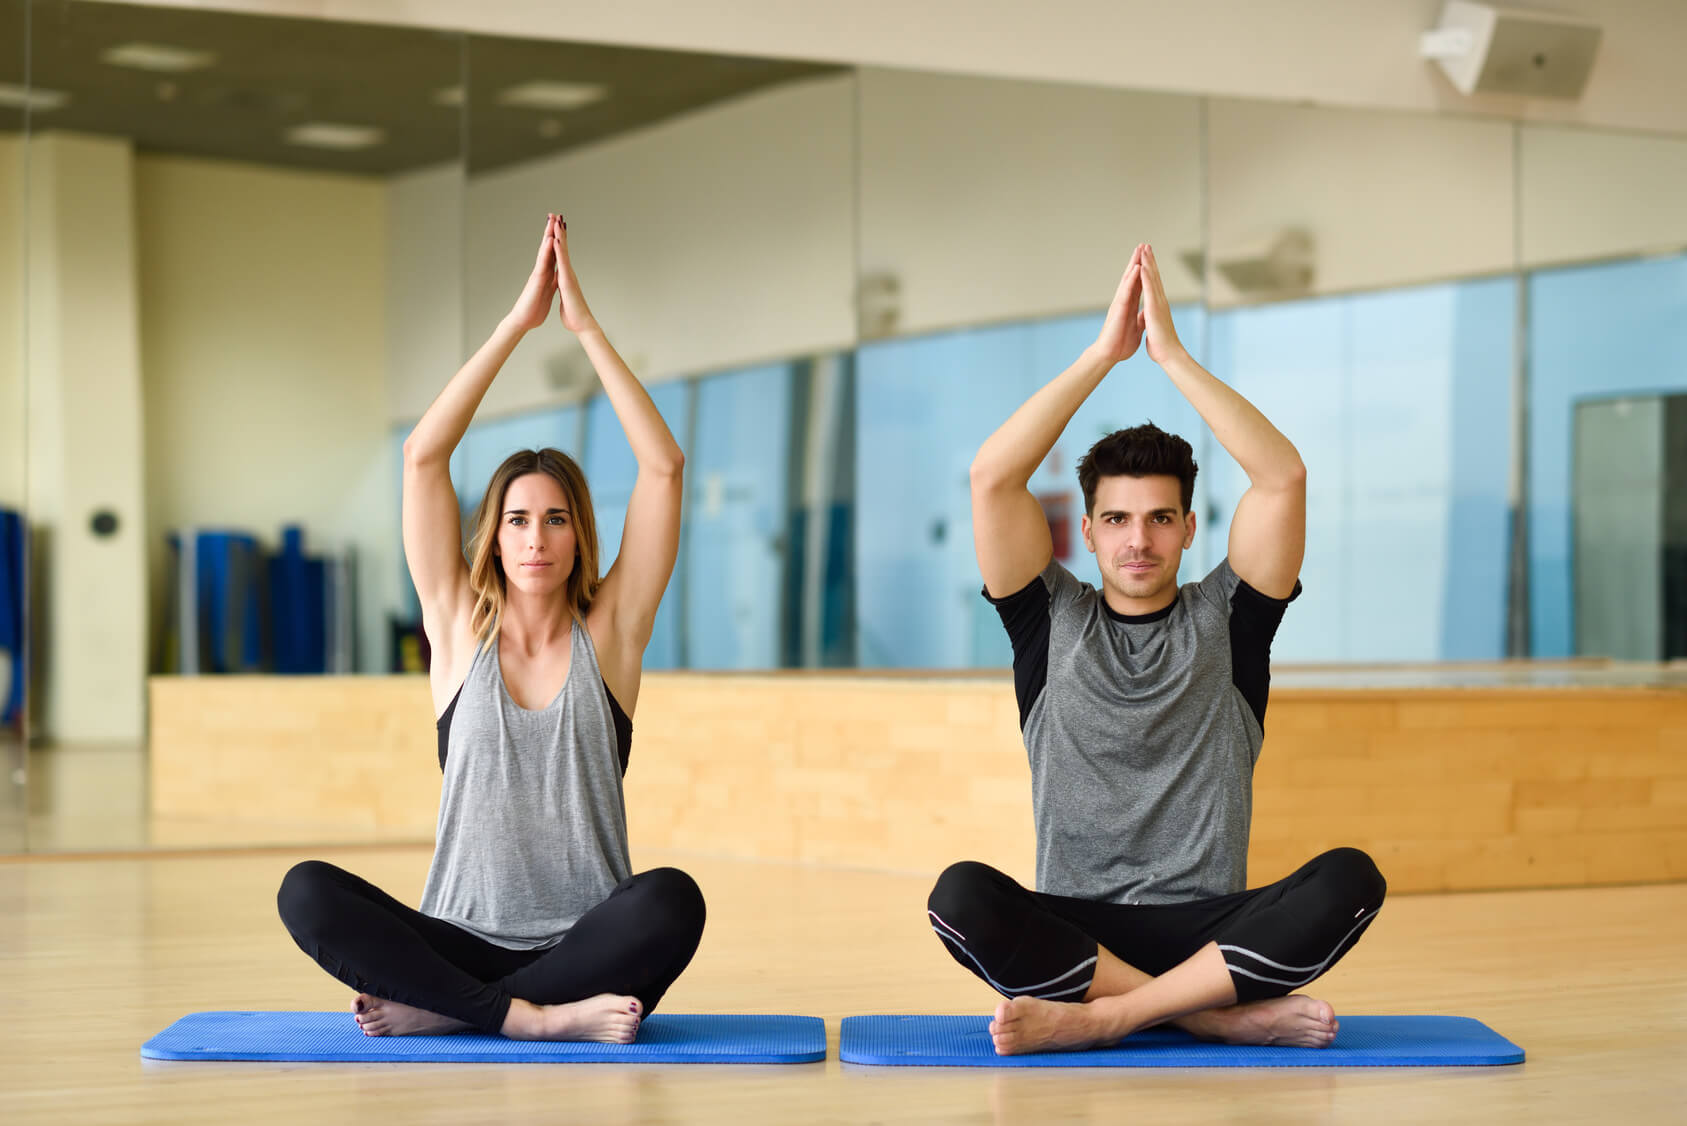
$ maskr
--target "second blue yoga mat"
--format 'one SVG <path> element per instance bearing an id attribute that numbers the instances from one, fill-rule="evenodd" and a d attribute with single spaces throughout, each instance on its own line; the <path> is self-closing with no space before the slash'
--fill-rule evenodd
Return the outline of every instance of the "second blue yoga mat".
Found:
<path id="1" fill-rule="evenodd" d="M 1233 1046 L 1201 1041 L 1178 1029 L 1158 1028 L 1137 1033 L 1111 1048 L 997 1057 L 988 1030 L 988 1016 L 851 1016 L 842 1021 L 839 1055 L 844 1062 L 889 1066 L 1031 1067 L 1305 1067 L 1482 1066 L 1522 1063 L 1524 1050 L 1475 1019 L 1449 1016 L 1342 1016 L 1336 1041 L 1327 1048 Z"/>

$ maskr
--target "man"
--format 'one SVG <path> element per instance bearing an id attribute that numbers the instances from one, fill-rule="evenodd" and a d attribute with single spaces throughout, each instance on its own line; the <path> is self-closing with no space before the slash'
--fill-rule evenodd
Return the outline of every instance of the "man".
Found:
<path id="1" fill-rule="evenodd" d="M 1004 995 L 990 1027 L 998 1054 L 1087 1048 L 1169 1020 L 1204 1038 L 1240 1043 L 1326 1047 L 1339 1027 L 1329 1004 L 1290 991 L 1318 977 L 1353 945 L 1382 905 L 1386 883 L 1364 852 L 1337 848 L 1271 886 L 1245 891 L 1252 769 L 1263 742 L 1270 645 L 1287 603 L 1297 596 L 1305 539 L 1305 469 L 1295 448 L 1257 409 L 1194 362 L 1177 338 L 1152 248 L 1136 248 L 1097 339 L 1070 368 L 1034 395 L 982 446 L 970 469 L 975 545 L 986 592 L 1011 636 L 1022 731 L 1031 761 L 1038 853 L 1036 893 L 982 863 L 961 862 L 942 873 L 929 899 L 931 925 L 957 960 Z M 1078 466 L 1086 507 L 1081 530 L 1103 580 L 1098 592 L 1054 561 L 1049 526 L 1027 483 L 1087 395 L 1142 343 L 1251 479 L 1232 519 L 1227 559 L 1202 581 L 1178 588 L 1178 563 L 1197 532 L 1191 505 L 1196 466 L 1188 442 L 1147 424 L 1098 441 Z"/>

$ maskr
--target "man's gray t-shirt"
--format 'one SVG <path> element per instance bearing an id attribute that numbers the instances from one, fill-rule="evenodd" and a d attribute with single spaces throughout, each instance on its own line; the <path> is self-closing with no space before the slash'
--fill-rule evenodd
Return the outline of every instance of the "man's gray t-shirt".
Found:
<path id="1" fill-rule="evenodd" d="M 995 603 L 1013 643 L 1016 694 L 1031 768 L 1038 845 L 1037 888 L 1043 892 L 1117 903 L 1178 903 L 1245 890 L 1253 767 L 1260 753 L 1269 680 L 1269 647 L 1288 601 L 1267 597 L 1242 582 L 1225 560 L 1200 582 L 1183 585 L 1171 605 L 1153 614 L 1133 616 L 1113 612 L 1099 592 L 1053 560 L 1026 588 Z"/>

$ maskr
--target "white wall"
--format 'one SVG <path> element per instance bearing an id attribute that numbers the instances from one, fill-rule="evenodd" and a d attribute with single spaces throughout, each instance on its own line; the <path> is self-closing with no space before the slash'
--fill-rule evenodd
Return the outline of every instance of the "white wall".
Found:
<path id="1" fill-rule="evenodd" d="M 1532 267 L 1585 259 L 1649 252 L 1677 252 L 1687 245 L 1687 139 L 1528 125 L 1521 134 L 1521 251 L 1523 264 Z"/>
<path id="2" fill-rule="evenodd" d="M 1200 249 L 1203 219 L 1200 98 L 868 69 L 860 75 L 860 263 L 864 274 L 883 273 L 898 279 L 901 333 L 1102 308 L 1109 302 L 1136 242 L 1154 242 L 1171 300 L 1198 299 L 1199 279 L 1180 259 L 1180 251 Z"/>
<path id="3" fill-rule="evenodd" d="M 139 159 L 136 192 L 141 250 L 142 333 L 146 375 L 147 480 L 156 598 L 161 593 L 164 533 L 185 525 L 250 529 L 274 547 L 282 524 L 303 524 L 307 551 L 357 547 L 363 668 L 377 669 L 385 650 L 384 612 L 395 596 L 397 516 L 387 437 L 387 336 L 388 190 L 379 179 L 283 171 L 189 158 L 150 157 Z"/>
<path id="4" fill-rule="evenodd" d="M 418 191 L 405 191 L 405 205 L 436 209 L 429 230 L 464 223 L 465 350 L 476 348 L 508 311 L 531 269 L 548 210 L 566 214 L 575 266 L 592 309 L 634 371 L 648 382 L 769 359 L 849 347 L 854 340 L 854 78 L 838 77 L 781 86 L 571 153 L 473 177 L 466 188 L 466 215 L 448 215 L 444 191 L 425 202 Z M 481 418 L 569 401 L 550 373 L 578 374 L 586 361 L 572 339 L 555 319 L 518 348 L 483 401 Z M 395 374 L 391 400 L 399 422 L 415 420 L 447 381 L 456 363 L 427 365 L 420 357 Z M 416 316 L 400 308 L 394 336 L 411 335 Z"/>
<path id="5" fill-rule="evenodd" d="M 1545 0 L 1512 6 L 1560 10 L 1593 18 L 1605 36 L 1587 89 L 1577 102 L 1462 97 L 1417 51 L 1418 36 L 1438 22 L 1443 0 L 1048 0 L 1035 4 L 990 0 L 855 0 L 846 3 L 740 0 L 730 6 L 681 0 L 627 0 L 612 4 L 571 4 L 563 12 L 550 0 L 404 0 L 178 0 L 168 5 L 459 29 L 495 34 L 839 62 L 1130 88 L 1340 105 L 1500 114 L 1528 119 L 1687 133 L 1687 83 L 1682 83 L 1680 57 L 1687 40 L 1687 5 L 1675 0 Z"/>
<path id="6" fill-rule="evenodd" d="M 1326 293 L 1385 287 L 1509 270 L 1514 258 L 1513 126 L 1504 122 L 1216 99 L 1210 103 L 1208 160 L 1211 219 L 1209 244 L 1215 261 L 1292 226 L 1308 230 L 1315 243 L 1314 293 Z M 1208 299 L 1221 307 L 1246 298 L 1215 274 Z"/>
<path id="7" fill-rule="evenodd" d="M 387 383 L 389 419 L 412 420 L 419 418 L 471 349 L 464 334 L 464 242 L 463 238 L 464 174 L 461 165 L 453 164 L 392 177 L 388 180 L 387 295 Z"/>
<path id="8" fill-rule="evenodd" d="M 38 681 L 31 727 L 64 740 L 134 740 L 143 731 L 146 654 L 145 569 L 146 508 L 137 469 L 142 458 L 140 361 L 132 155 L 128 142 L 63 134 L 33 135 L 28 156 L 28 470 L 26 507 L 35 535 L 31 601 L 37 612 L 31 627 L 40 645 L 32 662 Z M 115 535 L 95 536 L 89 518 L 103 509 L 118 517 Z"/>
<path id="9" fill-rule="evenodd" d="M 578 274 L 593 310 L 634 370 L 649 380 L 850 346 L 854 340 L 853 78 L 841 77 L 785 85 L 575 152 L 473 179 L 467 192 L 467 327 L 472 344 L 484 338 L 507 312 L 531 267 L 547 209 L 569 216 L 569 240 Z M 545 377 L 546 356 L 577 357 L 578 348 L 556 323 L 516 355 L 485 401 L 494 414 L 556 399 Z"/>

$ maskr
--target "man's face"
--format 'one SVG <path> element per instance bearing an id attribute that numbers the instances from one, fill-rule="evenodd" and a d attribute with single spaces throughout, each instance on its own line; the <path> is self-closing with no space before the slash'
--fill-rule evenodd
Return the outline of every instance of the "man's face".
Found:
<path id="1" fill-rule="evenodd" d="M 1087 548 L 1095 553 L 1105 589 L 1122 598 L 1124 612 L 1151 612 L 1166 603 L 1165 593 L 1175 590 L 1182 552 L 1191 545 L 1195 530 L 1195 515 L 1182 510 L 1180 484 L 1176 477 L 1159 475 L 1147 477 L 1107 476 L 1098 480 L 1093 511 L 1084 516 L 1082 530 Z"/>

